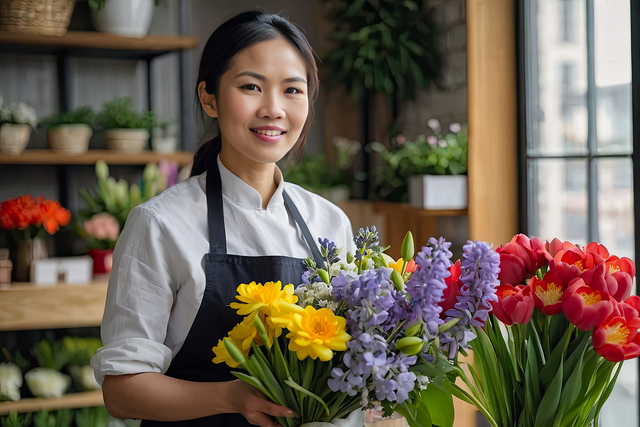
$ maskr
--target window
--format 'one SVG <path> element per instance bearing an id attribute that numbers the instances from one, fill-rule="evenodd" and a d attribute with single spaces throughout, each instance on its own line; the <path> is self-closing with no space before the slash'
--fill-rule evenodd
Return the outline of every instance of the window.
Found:
<path id="1" fill-rule="evenodd" d="M 521 0 L 523 32 L 522 51 L 524 76 L 522 89 L 524 112 L 523 164 L 526 168 L 524 184 L 526 208 L 521 221 L 527 233 L 547 239 L 555 237 L 583 245 L 592 241 L 600 241 L 614 254 L 635 259 L 635 247 L 632 143 L 631 0 Z M 637 360 L 625 363 L 615 389 L 601 413 L 602 427 L 638 426 Z"/>

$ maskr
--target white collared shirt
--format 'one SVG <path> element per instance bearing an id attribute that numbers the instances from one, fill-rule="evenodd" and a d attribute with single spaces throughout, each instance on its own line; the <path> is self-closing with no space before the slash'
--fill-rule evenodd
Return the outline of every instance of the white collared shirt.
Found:
<path id="1" fill-rule="evenodd" d="M 90 361 L 100 385 L 106 376 L 148 372 L 165 373 L 174 357 L 182 346 L 198 311 L 205 289 L 204 255 L 209 252 L 206 194 L 206 172 L 174 186 L 132 210 L 115 248 L 101 332 L 103 346 Z M 278 169 L 278 187 L 264 210 L 259 193 L 223 166 L 218 158 L 222 186 L 224 217 L 228 253 L 245 256 L 265 256 L 274 255 L 304 258 L 310 255 L 310 250 L 294 220 L 285 207 L 282 193 L 285 189 L 302 215 L 314 238 L 329 238 L 346 251 L 354 252 L 353 234 L 348 217 L 336 206 L 324 199 L 293 184 L 284 182 Z"/>

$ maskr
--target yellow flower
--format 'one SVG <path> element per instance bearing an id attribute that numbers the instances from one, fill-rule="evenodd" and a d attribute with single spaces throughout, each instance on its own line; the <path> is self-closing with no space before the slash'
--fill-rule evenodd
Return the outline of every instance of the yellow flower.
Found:
<path id="1" fill-rule="evenodd" d="M 282 290 L 282 285 L 279 280 L 278 282 L 268 282 L 263 285 L 258 283 L 252 282 L 249 284 L 242 284 L 238 286 L 237 291 L 238 295 L 235 297 L 242 303 L 232 302 L 230 307 L 237 310 L 238 315 L 246 315 L 259 309 L 263 313 L 270 317 L 273 308 L 277 308 L 281 301 L 293 304 L 297 302 L 298 298 L 294 294 L 294 287 L 290 284 L 286 286 Z"/>
<path id="2" fill-rule="evenodd" d="M 258 333 L 253 323 L 253 319 L 255 315 L 251 316 L 247 316 L 230 331 L 228 337 L 242 352 L 245 357 L 248 357 L 249 351 L 251 347 L 251 343 L 255 339 L 259 340 Z M 212 349 L 216 356 L 213 360 L 213 363 L 225 363 L 233 368 L 237 367 L 238 365 L 229 354 L 224 344 L 223 340 L 219 340 L 218 345 Z"/>
<path id="3" fill-rule="evenodd" d="M 402 273 L 402 267 L 404 262 L 403 258 L 399 258 L 397 261 L 388 263 L 389 267 L 394 269 L 398 271 L 398 273 Z"/>
<path id="4" fill-rule="evenodd" d="M 343 351 L 347 350 L 346 343 L 352 337 L 345 332 L 346 322 L 345 318 L 335 315 L 331 310 L 324 308 L 317 310 L 311 306 L 307 306 L 302 310 L 294 312 L 272 319 L 274 323 L 288 328 L 290 332 L 287 336 L 289 340 L 289 350 L 295 352 L 299 360 L 303 360 L 309 356 L 314 359 L 318 358 L 322 361 L 330 361 L 333 356 L 333 351 Z"/>

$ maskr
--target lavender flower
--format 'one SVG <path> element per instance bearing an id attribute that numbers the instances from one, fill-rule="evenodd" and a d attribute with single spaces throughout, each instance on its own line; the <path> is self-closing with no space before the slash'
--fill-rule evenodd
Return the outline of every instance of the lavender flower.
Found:
<path id="1" fill-rule="evenodd" d="M 458 301 L 453 308 L 447 311 L 446 315 L 452 318 L 459 317 L 460 321 L 449 330 L 440 335 L 440 341 L 443 349 L 448 350 L 449 356 L 453 358 L 459 347 L 467 347 L 469 341 L 475 339 L 475 334 L 469 330 L 471 326 L 483 327 L 491 309 L 491 302 L 497 300 L 496 290 L 499 284 L 498 279 L 500 257 L 486 242 L 469 242 L 463 248 L 463 259 L 461 265 L 461 274 L 460 279 L 463 284 L 460 289 L 461 295 L 457 297 Z"/>
<path id="2" fill-rule="evenodd" d="M 367 227 L 364 229 L 360 228 L 358 232 L 354 238 L 354 242 L 357 248 L 355 256 L 356 260 L 361 260 L 363 254 L 364 254 L 369 250 L 371 250 L 377 247 L 379 243 L 379 236 L 375 226 L 370 227 L 372 228 Z"/>
<path id="3" fill-rule="evenodd" d="M 336 247 L 335 243 L 326 238 L 317 238 L 320 245 L 320 252 L 324 259 L 325 257 L 325 264 L 324 268 L 328 270 L 331 265 L 339 261 L 339 256 L 343 248 Z"/>
<path id="4" fill-rule="evenodd" d="M 451 275 L 448 269 L 452 264 L 450 259 L 452 254 L 449 250 L 451 243 L 445 241 L 442 237 L 438 240 L 430 238 L 428 243 L 416 257 L 417 268 L 406 284 L 405 289 L 411 297 L 412 301 L 411 314 L 409 318 L 411 322 L 421 319 L 426 326 L 427 339 L 431 340 L 438 335 L 438 326 L 444 323 L 440 316 L 442 309 L 439 304 L 443 298 L 444 291 L 446 287 L 445 279 Z"/>

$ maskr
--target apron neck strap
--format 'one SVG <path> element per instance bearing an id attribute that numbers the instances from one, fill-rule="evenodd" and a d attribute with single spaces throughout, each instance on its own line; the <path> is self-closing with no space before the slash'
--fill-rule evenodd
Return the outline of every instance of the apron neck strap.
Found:
<path id="1" fill-rule="evenodd" d="M 227 254 L 226 236 L 224 218 L 223 203 L 220 174 L 217 159 L 213 159 L 207 172 L 206 183 L 206 192 L 208 215 L 208 220 L 210 251 L 211 254 Z M 296 223 L 302 232 L 305 240 L 311 251 L 312 257 L 321 269 L 324 260 L 306 224 L 299 211 L 287 193 L 283 190 L 283 197 L 285 206 L 293 217 Z"/>

